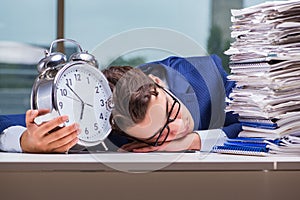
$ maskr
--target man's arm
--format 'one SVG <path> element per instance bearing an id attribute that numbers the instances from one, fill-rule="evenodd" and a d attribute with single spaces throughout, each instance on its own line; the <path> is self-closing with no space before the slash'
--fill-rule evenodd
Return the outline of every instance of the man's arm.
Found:
<path id="1" fill-rule="evenodd" d="M 165 151 L 171 151 L 194 150 L 199 150 L 205 152 L 210 152 L 215 145 L 219 145 L 223 144 L 226 138 L 226 136 L 224 132 L 220 129 L 213 129 L 209 130 L 202 130 L 193 132 L 184 137 L 170 141 L 164 143 L 163 145 L 159 146 L 150 146 L 144 143 L 137 142 L 133 142 L 128 144 L 123 145 L 119 151 L 125 151 L 142 152 Z"/>
<path id="2" fill-rule="evenodd" d="M 12 114 L 10 115 L 0 115 L 0 150 L 2 151 L 15 152 L 22 152 L 22 150 L 20 146 L 20 138 L 22 134 L 26 129 L 25 116 L 25 114 Z"/>
<path id="3" fill-rule="evenodd" d="M 12 152 L 22 152 L 22 149 L 20 145 L 20 138 L 22 134 L 26 129 L 25 127 L 21 126 L 12 126 L 2 131 L 4 132 L 0 133 L 0 149 L 1 151 Z"/>
<path id="4" fill-rule="evenodd" d="M 206 130 L 196 131 L 197 135 L 198 134 L 201 139 L 200 151 L 206 152 L 210 152 L 215 145 L 220 145 L 224 143 L 226 139 L 226 134 L 221 130 L 223 129 L 213 129 L 209 130 Z"/>
<path id="5" fill-rule="evenodd" d="M 80 131 L 78 124 L 73 124 L 69 126 L 63 127 L 49 134 L 49 132 L 63 123 L 68 119 L 67 116 L 61 116 L 40 125 L 35 124 L 34 120 L 37 116 L 45 114 L 49 111 L 46 110 L 30 110 L 26 112 L 26 125 L 27 129 L 21 129 L 17 127 L 12 126 L 5 130 L 3 134 L 0 139 L 2 143 L 2 147 L 0 146 L 1 150 L 5 151 L 26 152 L 39 153 L 62 152 L 66 152 L 73 146 L 77 143 L 78 139 L 78 135 Z M 19 146 L 16 144 L 19 144 L 20 149 L 11 149 L 13 145 L 13 147 Z"/>
<path id="6" fill-rule="evenodd" d="M 25 116 L 25 114 L 12 114 L 8 115 L 0 115 L 0 133 L 1 133 L 6 129 L 12 126 L 21 126 L 26 127 Z"/>

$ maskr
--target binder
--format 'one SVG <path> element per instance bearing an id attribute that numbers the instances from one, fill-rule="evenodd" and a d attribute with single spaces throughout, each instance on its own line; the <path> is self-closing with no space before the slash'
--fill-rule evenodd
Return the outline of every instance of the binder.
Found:
<path id="1" fill-rule="evenodd" d="M 270 129 L 272 130 L 278 128 L 277 124 L 275 123 L 268 123 L 252 122 L 246 122 L 240 121 L 243 127 L 244 126 L 245 126 L 257 128 Z"/>
<path id="2" fill-rule="evenodd" d="M 226 145 L 222 146 L 214 146 L 212 150 L 213 152 L 217 153 L 234 154 L 241 155 L 258 156 L 265 156 L 268 154 L 265 150 L 264 148 L 256 147 L 252 147 L 234 146 L 229 146 Z"/>
<path id="3" fill-rule="evenodd" d="M 288 135 L 280 138 L 273 139 L 267 138 L 249 137 L 251 138 L 245 137 L 239 137 L 232 139 L 227 139 L 222 145 L 214 146 L 212 152 L 218 153 L 233 154 L 239 155 L 260 156 L 267 156 L 273 154 L 295 155 L 300 156 L 300 139 L 299 135 Z"/>
<path id="4" fill-rule="evenodd" d="M 218 145 L 213 147 L 212 152 L 218 153 L 233 154 L 241 155 L 258 156 L 265 156 L 269 155 L 269 150 L 270 144 L 277 146 L 281 143 L 281 140 L 279 139 L 258 138 L 254 138 L 254 137 L 250 138 L 242 137 L 238 137 L 234 139 L 227 139 L 224 143 L 223 145 Z"/>

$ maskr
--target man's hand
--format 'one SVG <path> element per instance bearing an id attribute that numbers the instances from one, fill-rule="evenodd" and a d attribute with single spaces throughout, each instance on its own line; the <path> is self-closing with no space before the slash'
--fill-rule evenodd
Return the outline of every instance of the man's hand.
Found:
<path id="1" fill-rule="evenodd" d="M 73 124 L 69 126 L 60 128 L 50 133 L 49 132 L 56 128 L 61 124 L 68 120 L 68 116 L 61 116 L 40 125 L 35 124 L 34 120 L 37 116 L 46 114 L 50 110 L 28 110 L 26 113 L 26 125 L 27 129 L 22 135 L 20 141 L 21 147 L 23 152 L 40 153 L 63 152 L 67 151 L 77 143 L 78 139 L 78 134 L 80 133 L 79 124 Z"/>
<path id="2" fill-rule="evenodd" d="M 173 151 L 192 150 L 200 150 L 201 142 L 198 134 L 196 133 L 190 133 L 184 137 L 180 138 L 170 141 L 165 142 L 163 145 L 159 146 L 150 146 L 144 143 L 137 142 L 133 142 L 128 144 L 123 145 L 118 151 L 121 152 L 125 151 L 140 152 L 140 153 L 144 152 L 163 151 Z"/>

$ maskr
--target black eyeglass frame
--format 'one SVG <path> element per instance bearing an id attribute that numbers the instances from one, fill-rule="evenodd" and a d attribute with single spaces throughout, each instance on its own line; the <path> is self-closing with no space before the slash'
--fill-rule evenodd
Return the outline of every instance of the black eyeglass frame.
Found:
<path id="1" fill-rule="evenodd" d="M 150 146 L 154 146 L 154 147 L 163 145 L 166 141 L 169 135 L 170 131 L 170 129 L 168 125 L 174 121 L 175 121 L 178 116 L 179 112 L 181 108 L 181 104 L 175 96 L 173 95 L 167 90 L 161 86 L 157 84 L 156 85 L 157 87 L 161 89 L 171 97 L 174 101 L 171 107 L 170 111 L 168 111 L 168 102 L 167 105 L 167 120 L 166 122 L 159 132 L 156 133 L 150 137 L 144 140 L 126 134 L 126 136 L 138 142 L 144 143 Z M 178 109 L 176 112 L 175 116 L 172 118 L 170 118 L 174 108 L 177 103 L 178 105 Z M 162 134 L 167 127 L 168 132 L 165 136 L 165 137 L 162 141 L 158 141 L 161 139 L 162 135 Z M 158 136 L 155 141 L 156 142 L 147 142 L 147 140 L 150 140 L 156 136 L 158 133 Z"/>

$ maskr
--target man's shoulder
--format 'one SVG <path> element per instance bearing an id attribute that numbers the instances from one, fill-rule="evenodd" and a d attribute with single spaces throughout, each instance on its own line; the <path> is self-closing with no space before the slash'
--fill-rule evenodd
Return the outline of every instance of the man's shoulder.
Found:
<path id="1" fill-rule="evenodd" d="M 216 68 L 222 67 L 222 61 L 217 55 L 213 54 L 209 56 L 193 56 L 189 57 L 171 56 L 164 59 L 152 62 L 147 63 L 141 66 L 143 69 L 148 68 L 145 66 L 151 66 L 151 68 L 161 68 L 166 70 L 170 70 L 168 69 L 171 68 L 184 73 L 185 71 L 189 71 L 189 70 L 202 68 L 206 66 L 213 67 L 218 67 Z"/>

